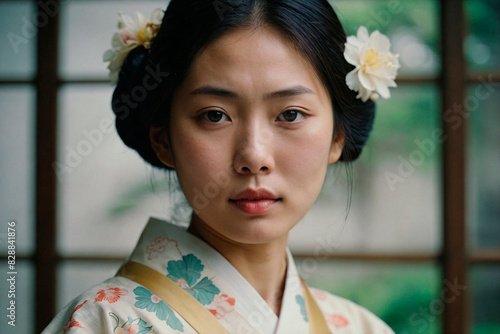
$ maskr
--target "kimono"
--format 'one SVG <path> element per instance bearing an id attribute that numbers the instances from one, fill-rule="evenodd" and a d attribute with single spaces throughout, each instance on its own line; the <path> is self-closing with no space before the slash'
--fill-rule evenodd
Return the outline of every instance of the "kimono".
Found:
<path id="1" fill-rule="evenodd" d="M 309 322 L 305 304 L 304 290 L 292 256 L 288 250 L 286 279 L 281 309 L 279 318 L 251 285 L 224 257 L 205 242 L 181 228 L 160 220 L 151 218 L 141 236 L 135 249 L 128 260 L 145 265 L 166 276 L 184 289 L 208 310 L 229 333 L 255 333 L 274 334 L 309 333 Z M 197 333 L 181 316 L 166 303 L 146 288 L 135 282 L 123 277 L 113 277 L 87 290 L 64 307 L 41 334 L 64 333 L 72 334 L 83 333 L 134 333 L 138 334 L 155 333 Z M 331 333 L 346 334 L 359 334 L 364 333 L 389 334 L 394 333 L 386 324 L 370 312 L 355 303 L 320 290 L 310 288 L 311 293 L 323 314 L 326 320 Z"/>

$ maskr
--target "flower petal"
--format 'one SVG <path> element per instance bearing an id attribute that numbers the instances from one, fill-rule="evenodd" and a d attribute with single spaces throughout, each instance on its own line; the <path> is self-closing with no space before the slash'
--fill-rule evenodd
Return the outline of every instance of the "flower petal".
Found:
<path id="1" fill-rule="evenodd" d="M 364 26 L 360 26 L 358 29 L 357 33 L 357 37 L 360 42 L 365 43 L 369 38 L 369 36 L 367 28 Z"/>
<path id="2" fill-rule="evenodd" d="M 348 63 L 349 63 L 356 66 L 360 64 L 360 56 L 359 49 L 353 45 L 349 44 L 345 44 L 344 56 Z"/>
<path id="3" fill-rule="evenodd" d="M 124 14 L 123 12 L 119 12 L 118 14 L 120 18 L 118 25 L 118 28 L 121 29 L 132 29 L 135 27 L 135 23 L 133 19 L 128 15 Z"/>
<path id="4" fill-rule="evenodd" d="M 375 49 L 379 52 L 382 53 L 389 52 L 390 48 L 390 41 L 387 36 L 386 36 L 382 34 L 378 31 L 374 31 L 370 36 L 369 43 L 368 43 L 370 47 Z"/>
<path id="5" fill-rule="evenodd" d="M 153 24 L 160 25 L 162 21 L 164 15 L 164 11 L 162 9 L 158 8 L 156 9 L 155 9 L 151 15 L 150 20 Z"/>
<path id="6" fill-rule="evenodd" d="M 108 50 L 107 49 L 103 55 L 103 62 L 106 62 L 111 61 L 112 57 L 113 59 L 114 54 L 113 50 L 109 49 Z"/>
<path id="7" fill-rule="evenodd" d="M 358 69 L 355 69 L 353 70 L 347 74 L 346 79 L 346 83 L 349 88 L 354 91 L 359 91 L 360 82 L 359 81 L 358 74 L 357 76 Z"/>
<path id="8" fill-rule="evenodd" d="M 138 38 L 136 34 L 128 30 L 124 29 L 123 29 L 119 32 L 121 40 L 121 41 L 126 44 L 129 41 L 138 41 Z"/>
<path id="9" fill-rule="evenodd" d="M 145 27 L 146 27 L 147 23 L 148 23 L 148 19 L 141 13 L 140 12 L 136 12 L 136 23 L 135 21 L 137 31 Z"/>
<path id="10" fill-rule="evenodd" d="M 347 39 L 346 44 L 352 45 L 354 47 L 360 49 L 363 47 L 364 43 L 362 41 L 358 40 L 356 36 L 349 36 Z"/>
<path id="11" fill-rule="evenodd" d="M 360 86 L 359 95 L 358 93 L 357 98 L 361 98 L 362 101 L 365 102 L 369 99 L 373 91 L 365 89 L 363 86 Z"/>
<path id="12" fill-rule="evenodd" d="M 358 77 L 360 82 L 362 86 L 369 90 L 373 90 L 375 89 L 375 85 L 372 80 L 372 76 L 366 74 L 362 72 L 364 71 L 359 71 L 358 73 Z"/>
<path id="13" fill-rule="evenodd" d="M 390 97 L 390 94 L 389 89 L 385 83 L 384 84 L 383 79 L 375 77 L 374 76 L 372 80 L 375 86 L 375 89 L 373 89 L 379 93 L 381 97 L 386 99 Z"/>
<path id="14" fill-rule="evenodd" d="M 122 36 L 120 32 L 117 32 L 113 34 L 111 45 L 113 50 L 118 51 L 116 50 L 121 50 L 125 45 L 124 40 L 123 42 Z"/>

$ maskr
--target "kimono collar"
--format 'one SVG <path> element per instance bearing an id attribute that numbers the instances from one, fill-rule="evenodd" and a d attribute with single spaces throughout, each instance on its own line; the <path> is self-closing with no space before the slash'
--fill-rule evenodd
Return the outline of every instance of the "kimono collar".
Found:
<path id="1" fill-rule="evenodd" d="M 158 219 L 150 218 L 130 259 L 150 267 L 171 279 L 191 294 L 222 322 L 230 332 L 247 333 L 275 333 L 308 332 L 308 322 L 305 307 L 302 287 L 292 255 L 287 248 L 287 273 L 281 311 L 279 319 L 265 301 L 247 280 L 233 267 L 231 263 L 207 243 L 179 227 Z"/>

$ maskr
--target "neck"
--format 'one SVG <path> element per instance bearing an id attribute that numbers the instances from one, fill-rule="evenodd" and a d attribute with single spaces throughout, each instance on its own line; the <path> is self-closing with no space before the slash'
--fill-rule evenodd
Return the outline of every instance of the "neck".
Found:
<path id="1" fill-rule="evenodd" d="M 215 231 L 198 219 L 193 218 L 190 226 L 188 232 L 201 238 L 213 247 L 226 258 L 255 289 L 278 316 L 280 311 L 284 288 L 287 265 L 286 252 L 287 236 L 267 244 L 246 244 L 238 243 L 228 239 Z"/>

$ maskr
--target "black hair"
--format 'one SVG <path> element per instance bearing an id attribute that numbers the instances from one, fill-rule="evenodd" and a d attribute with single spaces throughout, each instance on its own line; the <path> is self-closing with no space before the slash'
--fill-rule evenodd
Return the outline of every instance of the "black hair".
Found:
<path id="1" fill-rule="evenodd" d="M 353 161 L 359 156 L 372 128 L 375 112 L 375 105 L 372 101 L 362 102 L 347 86 L 345 80 L 347 73 L 353 69 L 353 65 L 348 64 L 343 55 L 346 39 L 346 34 L 331 5 L 325 0 L 172 0 L 167 9 L 157 36 L 153 41 L 149 51 L 141 47 L 134 49 L 126 58 L 119 74 L 119 81 L 113 95 L 113 110 L 116 115 L 116 127 L 125 144 L 136 150 L 149 164 L 161 168 L 169 168 L 160 162 L 152 148 L 149 138 L 149 127 L 154 126 L 168 126 L 172 96 L 187 76 L 191 65 L 198 54 L 212 42 L 226 33 L 237 28 L 257 28 L 263 25 L 271 27 L 282 34 L 310 61 L 331 97 L 335 123 L 334 132 L 340 131 L 344 137 L 344 146 L 340 161 Z"/>

